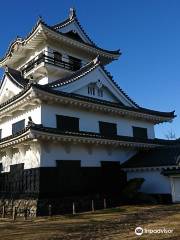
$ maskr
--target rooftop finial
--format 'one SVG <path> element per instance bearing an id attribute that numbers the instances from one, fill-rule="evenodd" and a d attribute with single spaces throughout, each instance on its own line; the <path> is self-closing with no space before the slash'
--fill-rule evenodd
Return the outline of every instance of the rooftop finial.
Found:
<path id="1" fill-rule="evenodd" d="M 94 64 L 100 63 L 99 55 L 93 60 Z"/>
<path id="2" fill-rule="evenodd" d="M 5 73 L 9 72 L 8 71 L 8 67 L 9 66 L 5 65 Z"/>
<path id="3" fill-rule="evenodd" d="M 42 21 L 43 23 L 43 19 L 41 15 L 38 15 L 38 19 L 37 24 L 41 23 Z"/>
<path id="4" fill-rule="evenodd" d="M 69 15 L 70 20 L 76 17 L 76 12 L 75 8 L 70 8 Z"/>

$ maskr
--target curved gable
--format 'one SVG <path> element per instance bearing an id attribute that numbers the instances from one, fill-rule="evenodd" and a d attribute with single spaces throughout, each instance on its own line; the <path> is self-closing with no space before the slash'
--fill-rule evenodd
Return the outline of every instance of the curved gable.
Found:
<path id="1" fill-rule="evenodd" d="M 69 80 L 66 81 L 68 82 L 63 82 L 63 84 L 56 87 L 53 87 L 57 90 L 58 90 L 70 93 L 75 93 L 86 96 L 94 98 L 96 98 L 108 101 L 119 103 L 129 107 L 136 107 L 137 109 L 137 105 L 121 90 L 107 74 L 104 70 L 100 65 L 95 65 L 97 66 L 93 68 L 82 74 L 81 72 L 81 77 Z"/>
<path id="2" fill-rule="evenodd" d="M 0 103 L 2 103 L 8 100 L 19 93 L 22 89 L 21 87 L 16 84 L 6 75 L 5 75 L 2 81 L 0 89 Z"/>

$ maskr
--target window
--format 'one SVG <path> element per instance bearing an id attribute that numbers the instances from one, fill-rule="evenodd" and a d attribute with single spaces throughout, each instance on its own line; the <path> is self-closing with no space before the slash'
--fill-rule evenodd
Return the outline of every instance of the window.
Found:
<path id="1" fill-rule="evenodd" d="M 102 89 L 98 89 L 98 95 L 99 97 L 103 97 L 103 90 Z"/>
<path id="2" fill-rule="evenodd" d="M 16 134 L 17 133 L 25 128 L 25 120 L 24 119 L 22 120 L 17 122 L 13 124 L 12 125 L 12 134 Z"/>
<path id="3" fill-rule="evenodd" d="M 59 115 L 56 115 L 57 128 L 63 131 L 71 131 L 75 132 L 79 131 L 79 118 L 72 117 Z"/>
<path id="4" fill-rule="evenodd" d="M 82 64 L 81 60 L 77 58 L 70 56 L 69 57 L 69 63 L 70 63 L 72 67 L 72 71 L 73 69 L 75 71 L 80 69 Z"/>
<path id="5" fill-rule="evenodd" d="M 99 129 L 101 134 L 107 136 L 112 136 L 117 135 L 117 125 L 113 123 L 103 122 L 100 121 L 99 124 Z"/>
<path id="6" fill-rule="evenodd" d="M 54 62 L 58 62 L 62 61 L 62 54 L 56 51 L 53 52 L 54 56 Z"/>
<path id="7" fill-rule="evenodd" d="M 88 88 L 88 94 L 91 95 L 95 95 L 95 89 L 94 85 L 89 85 Z"/>
<path id="8" fill-rule="evenodd" d="M 133 135 L 134 137 L 147 139 L 148 138 L 147 133 L 147 128 L 135 127 L 133 125 Z"/>

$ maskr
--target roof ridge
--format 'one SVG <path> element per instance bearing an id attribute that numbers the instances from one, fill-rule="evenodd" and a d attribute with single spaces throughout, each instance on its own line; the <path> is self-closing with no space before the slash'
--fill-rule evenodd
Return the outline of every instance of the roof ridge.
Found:
<path id="1" fill-rule="evenodd" d="M 55 32 L 66 38 L 70 39 L 71 38 L 67 36 L 51 26 L 50 26 L 41 18 L 39 18 L 35 25 L 26 37 L 22 38 L 18 37 L 10 43 L 8 48 L 3 57 L 0 58 L 0 62 L 2 62 L 6 57 L 10 55 L 11 51 L 11 50 L 15 44 L 18 44 L 23 45 L 36 30 L 40 24 L 41 24 L 50 30 Z M 70 40 L 76 41 L 87 46 L 94 48 L 97 50 L 105 52 L 109 54 L 121 55 L 120 49 L 114 50 L 107 50 L 97 46 L 97 45 L 92 44 L 85 42 L 81 42 L 77 40 L 73 39 Z M 76 17 L 76 23 L 78 21 Z M 80 24 L 79 26 L 81 26 Z"/>
<path id="2" fill-rule="evenodd" d="M 91 39 L 86 32 L 80 23 L 80 22 L 76 14 L 76 12 L 75 8 L 70 8 L 69 17 L 63 21 L 59 23 L 52 26 L 52 28 L 56 29 L 60 29 L 72 23 L 72 22 L 76 22 L 79 27 L 83 33 L 92 45 L 97 46 Z"/>
<path id="3" fill-rule="evenodd" d="M 101 67 L 103 70 L 111 80 L 113 83 L 120 91 L 132 104 L 139 108 L 141 107 L 135 102 L 135 101 L 131 99 L 128 95 L 117 83 L 113 78 L 113 77 L 109 71 L 107 70 L 106 70 L 105 66 L 101 65 Z"/>
<path id="4" fill-rule="evenodd" d="M 149 109 L 145 109 L 131 107 L 129 106 L 121 105 L 118 103 L 113 103 L 105 100 L 101 100 L 96 98 L 93 98 L 86 96 L 75 93 L 71 93 L 57 90 L 50 88 L 46 85 L 42 85 L 36 84 L 34 86 L 41 90 L 43 90 L 53 94 L 59 95 L 67 97 L 69 97 L 82 100 L 93 102 L 106 105 L 107 106 L 115 107 L 123 109 L 128 111 L 132 111 L 140 113 L 148 114 L 149 113 Z M 173 112 L 158 112 L 153 110 L 150 110 L 151 113 L 149 114 L 158 116 L 158 113 L 160 114 L 159 115 L 165 117 L 172 118 L 176 117 L 171 113 Z"/>

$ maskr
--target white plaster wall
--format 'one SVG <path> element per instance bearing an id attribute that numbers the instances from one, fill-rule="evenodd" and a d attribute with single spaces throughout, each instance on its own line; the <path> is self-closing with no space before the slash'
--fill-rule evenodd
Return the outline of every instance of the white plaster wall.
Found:
<path id="1" fill-rule="evenodd" d="M 114 161 L 122 163 L 131 157 L 136 153 L 135 151 L 119 148 L 114 148 L 110 147 L 100 146 L 81 144 L 76 144 L 70 143 L 66 144 L 58 142 L 59 143 L 52 143 L 48 142 L 50 143 L 45 143 L 42 145 L 41 166 L 42 167 L 55 167 L 56 165 L 56 160 L 81 160 L 81 166 L 85 166 L 88 167 L 93 166 L 97 166 L 97 167 L 101 166 L 101 161 Z"/>
<path id="2" fill-rule="evenodd" d="M 75 22 L 74 22 L 58 30 L 61 31 L 59 32 L 66 33 L 70 31 L 76 31 L 85 42 L 90 43 L 91 43 L 89 40 L 84 34 L 79 27 Z"/>
<path id="3" fill-rule="evenodd" d="M 99 100 L 104 100 L 112 102 L 116 102 L 117 103 L 119 102 L 117 98 L 105 87 L 102 87 L 101 89 L 103 92 L 103 97 L 99 96 L 98 95 L 98 89 L 95 85 L 95 95 L 89 95 L 88 92 L 88 87 L 86 84 L 86 86 L 74 92 L 75 93 L 86 96 L 101 99 Z"/>
<path id="4" fill-rule="evenodd" d="M 81 131 L 99 132 L 99 121 L 103 121 L 107 122 L 116 123 L 117 125 L 117 133 L 118 135 L 129 136 L 133 136 L 133 131 L 132 126 L 142 127 L 147 128 L 148 136 L 149 138 L 153 138 L 155 137 L 154 132 L 154 128 L 153 124 L 143 121 L 133 120 L 120 117 L 116 115 L 112 115 L 103 113 L 96 112 L 92 112 L 79 109 L 70 107 L 53 105 L 42 105 L 42 123 L 44 126 L 51 127 L 56 127 L 56 115 L 63 115 L 75 117 L 79 118 L 79 125 Z"/>
<path id="5" fill-rule="evenodd" d="M 18 68 L 18 70 L 22 68 L 24 65 L 30 63 L 28 62 L 35 58 L 43 51 L 47 51 L 48 49 L 46 45 L 44 44 L 46 43 L 42 44 L 37 47 L 26 54 L 25 58 L 21 59 L 21 63 L 19 63 L 17 70 Z"/>
<path id="6" fill-rule="evenodd" d="M 128 181 L 129 180 L 135 178 L 144 178 L 145 180 L 140 190 L 141 191 L 147 193 L 170 193 L 171 195 L 171 186 L 170 179 L 167 177 L 162 175 L 160 171 L 156 170 L 152 171 L 147 171 L 127 172 Z"/>
<path id="7" fill-rule="evenodd" d="M 36 143 L 31 143 L 30 145 L 22 146 L 17 148 L 5 149 L 3 153 L 5 154 L 0 158 L 0 162 L 2 162 L 3 170 L 3 172 L 9 172 L 10 170 L 10 165 L 12 165 L 24 163 L 24 169 L 28 169 L 40 167 L 41 151 L 41 149 L 40 144 Z M 2 155 L 2 152 L 1 153 Z"/>
<path id="8" fill-rule="evenodd" d="M 28 123 L 28 117 L 31 116 L 33 121 L 37 124 L 41 124 L 41 108 L 42 107 L 38 106 L 37 107 L 27 111 L 23 113 L 18 115 L 18 116 L 10 118 L 9 119 L 5 121 L 0 123 L 0 129 L 2 129 L 2 138 L 9 136 L 12 134 L 12 124 L 21 120 L 25 119 L 25 125 L 29 124 Z"/>
<path id="9" fill-rule="evenodd" d="M 99 79 L 101 82 L 108 90 L 113 96 L 116 100 L 114 101 L 112 97 L 111 99 L 103 97 L 100 99 L 105 100 L 113 100 L 113 102 L 121 101 L 125 106 L 133 106 L 133 105 L 117 88 L 112 82 L 109 78 L 100 67 L 98 67 L 91 72 L 86 75 L 78 80 L 66 85 L 61 86 L 56 88 L 56 90 L 59 90 L 72 93 L 80 93 L 81 89 L 83 89 L 86 85 L 86 87 L 91 83 L 96 83 Z M 85 92 L 81 92 L 86 96 L 93 97 L 97 98 L 97 95 L 93 96 L 92 95 L 88 95 L 87 91 Z"/>
<path id="10" fill-rule="evenodd" d="M 19 93 L 22 89 L 18 87 L 10 80 L 9 79 L 6 75 L 2 85 L 0 89 L 0 103 L 4 102 L 11 98 Z"/>

